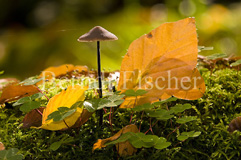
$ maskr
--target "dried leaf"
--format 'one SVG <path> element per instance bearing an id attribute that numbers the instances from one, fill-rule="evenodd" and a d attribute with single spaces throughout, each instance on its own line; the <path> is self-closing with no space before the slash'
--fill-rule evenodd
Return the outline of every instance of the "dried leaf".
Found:
<path id="1" fill-rule="evenodd" d="M 0 91 L 5 87 L 13 83 L 17 83 L 20 81 L 14 78 L 6 78 L 4 79 L 0 79 Z"/>
<path id="2" fill-rule="evenodd" d="M 197 64 L 198 47 L 197 36 L 194 18 L 188 18 L 172 23 L 167 23 L 163 24 L 149 33 L 132 42 L 128 50 L 128 52 L 124 57 L 121 67 L 118 89 L 123 92 L 129 89 L 135 89 L 133 90 L 142 89 L 149 91 L 142 96 L 137 97 L 136 103 L 132 102 L 136 99 L 128 96 L 125 101 L 120 108 L 132 108 L 136 105 L 153 102 L 166 99 L 172 96 L 179 98 L 191 100 L 196 99 L 201 97 L 205 91 L 205 83 L 198 70 L 195 68 Z"/>
<path id="3" fill-rule="evenodd" d="M 126 126 L 123 128 L 113 136 L 109 138 L 105 139 L 101 140 L 103 139 L 98 139 L 98 141 L 94 144 L 93 149 L 93 151 L 97 149 L 102 149 L 100 148 L 106 147 L 105 143 L 116 140 L 117 139 L 123 134 L 128 132 L 132 132 L 136 133 L 139 132 L 139 131 L 136 125 L 132 124 L 127 126 Z M 129 155 L 133 155 L 137 150 L 127 141 L 125 142 L 123 142 L 116 144 L 116 147 L 118 151 L 119 155 L 124 156 Z"/>
<path id="4" fill-rule="evenodd" d="M 24 85 L 19 85 L 15 83 L 13 84 L 12 84 L 8 86 L 3 89 L 3 92 L 0 98 L 0 104 L 7 102 L 9 102 L 25 97 L 27 97 L 34 94 L 39 92 L 39 90 L 33 85 L 26 86 Z"/>
<path id="5" fill-rule="evenodd" d="M 76 122 L 72 127 L 73 128 L 77 128 L 83 125 L 91 116 L 94 112 L 89 112 L 88 110 L 84 109 L 83 110 L 80 117 L 79 118 Z"/>
<path id="6" fill-rule="evenodd" d="M 41 107 L 37 109 L 35 109 L 26 114 L 22 122 L 23 124 L 24 125 L 20 128 L 29 128 L 33 126 L 36 127 L 40 127 L 42 124 L 42 117 L 41 113 L 42 115 L 44 108 L 45 110 L 45 107 Z"/>
<path id="7" fill-rule="evenodd" d="M 5 150 L 5 147 L 3 143 L 1 141 L 0 144 L 0 151 L 3 150 Z"/>
<path id="8" fill-rule="evenodd" d="M 85 95 L 84 93 L 87 89 L 87 87 L 82 88 L 84 87 L 77 85 L 73 86 L 70 86 L 65 90 L 51 98 L 47 105 L 47 106 L 43 113 L 42 124 L 41 128 L 49 130 L 59 130 L 66 129 L 73 126 L 79 118 L 80 117 L 83 110 L 82 108 L 78 107 L 77 106 L 77 111 L 70 116 L 61 121 L 54 122 L 53 119 L 49 120 L 47 120 L 48 116 L 49 115 L 54 112 L 58 110 L 59 107 L 66 107 L 71 108 L 75 103 L 79 101 L 83 101 L 85 99 Z"/>
<path id="9" fill-rule="evenodd" d="M 232 133 L 233 132 L 236 130 L 241 131 L 241 116 L 239 117 L 237 117 L 230 122 L 229 126 L 228 131 Z"/>

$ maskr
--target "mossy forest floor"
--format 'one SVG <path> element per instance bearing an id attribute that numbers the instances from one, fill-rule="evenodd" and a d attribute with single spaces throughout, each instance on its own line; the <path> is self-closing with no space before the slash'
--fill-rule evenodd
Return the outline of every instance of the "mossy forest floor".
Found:
<path id="1" fill-rule="evenodd" d="M 55 159 L 73 160 L 82 159 L 96 159 L 100 160 L 117 159 L 174 159 L 202 160 L 213 159 L 241 159 L 240 153 L 241 149 L 240 132 L 236 131 L 232 133 L 228 133 L 228 125 L 233 119 L 241 115 L 241 73 L 233 69 L 215 70 L 212 74 L 205 70 L 201 71 L 206 83 L 206 92 L 202 98 L 193 101 L 181 100 L 168 103 L 168 106 L 172 106 L 179 102 L 180 104 L 189 103 L 192 105 L 192 109 L 186 111 L 182 114 L 188 115 L 197 116 L 197 120 L 180 126 L 175 126 L 171 121 L 160 121 L 153 127 L 153 131 L 156 135 L 166 137 L 173 144 L 166 149 L 160 150 L 152 148 L 145 148 L 139 149 L 134 155 L 127 157 L 119 157 L 114 146 L 108 146 L 100 150 L 92 151 L 93 144 L 99 139 L 107 138 L 113 135 L 111 129 L 108 123 L 108 115 L 104 115 L 104 126 L 101 128 L 98 127 L 98 119 L 95 114 L 83 125 L 79 128 L 65 131 L 51 131 L 40 129 L 21 129 L 22 122 L 24 115 L 19 109 L 19 107 L 4 107 L 0 108 L 0 141 L 5 145 L 6 149 L 11 148 L 18 148 L 25 159 Z M 113 120 L 113 132 L 115 133 L 128 124 L 131 116 L 131 111 L 127 109 L 115 109 Z M 180 131 L 190 131 L 192 130 L 199 131 L 202 133 L 198 137 L 190 138 L 183 142 L 176 141 L 176 138 Z M 149 129 L 149 117 L 144 115 L 141 127 L 144 132 Z M 61 140 L 65 141 L 56 151 L 50 150 L 50 145 Z M 135 120 L 138 127 L 141 114 L 138 113 L 133 115 L 133 123 Z M 150 131 L 148 134 L 152 134 Z"/>

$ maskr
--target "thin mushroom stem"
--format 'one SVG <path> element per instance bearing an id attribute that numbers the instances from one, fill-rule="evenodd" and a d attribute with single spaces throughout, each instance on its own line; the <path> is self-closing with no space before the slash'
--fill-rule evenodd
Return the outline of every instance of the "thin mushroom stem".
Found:
<path id="1" fill-rule="evenodd" d="M 100 50 L 100 41 L 97 41 L 97 59 L 98 71 L 98 75 L 99 91 L 99 98 L 102 98 L 102 88 L 101 73 L 101 65 Z M 99 112 L 99 126 L 102 126 L 103 122 L 103 112 L 101 109 Z"/>

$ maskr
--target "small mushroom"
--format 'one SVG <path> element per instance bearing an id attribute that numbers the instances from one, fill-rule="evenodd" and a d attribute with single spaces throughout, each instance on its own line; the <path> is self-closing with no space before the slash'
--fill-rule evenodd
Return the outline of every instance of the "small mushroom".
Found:
<path id="1" fill-rule="evenodd" d="M 97 41 L 97 57 L 98 73 L 99 91 L 99 97 L 102 98 L 102 90 L 101 73 L 101 67 L 100 50 L 100 41 L 109 41 L 118 40 L 118 38 L 113 34 L 102 27 L 100 26 L 96 26 L 93 28 L 88 32 L 78 38 L 78 41 L 81 42 L 92 42 Z M 101 127 L 103 120 L 103 114 L 101 110 L 100 113 L 100 119 L 99 124 Z"/>

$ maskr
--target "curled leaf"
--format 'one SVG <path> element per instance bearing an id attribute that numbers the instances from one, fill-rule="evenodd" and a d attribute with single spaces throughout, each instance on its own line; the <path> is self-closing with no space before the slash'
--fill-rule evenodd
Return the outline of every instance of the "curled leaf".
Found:
<path id="1" fill-rule="evenodd" d="M 205 90 L 205 83 L 199 72 L 196 68 L 198 51 L 196 27 L 195 26 L 195 18 L 187 18 L 185 19 L 171 23 L 165 23 L 153 30 L 148 34 L 142 36 L 138 39 L 132 42 L 122 62 L 120 73 L 120 78 L 118 86 L 118 90 L 124 92 L 130 89 L 136 90 L 141 89 L 147 90 L 148 92 L 142 96 L 137 97 L 137 99 L 131 97 L 127 97 L 124 102 L 119 108 L 132 108 L 136 105 L 147 103 L 150 103 L 168 98 L 172 96 L 183 99 L 193 100 L 202 97 Z"/>
<path id="2" fill-rule="evenodd" d="M 136 125 L 132 124 L 130 125 L 129 125 L 123 128 L 113 136 L 109 138 L 105 139 L 101 140 L 103 139 L 98 139 L 98 141 L 94 144 L 93 149 L 93 151 L 97 149 L 102 149 L 100 148 L 106 147 L 105 143 L 113 141 L 117 139 L 123 134 L 128 132 L 132 132 L 137 133 L 139 131 Z M 116 147 L 118 151 L 119 155 L 123 156 L 130 155 L 131 155 L 137 151 L 128 141 L 124 142 L 121 142 L 116 144 Z"/>

